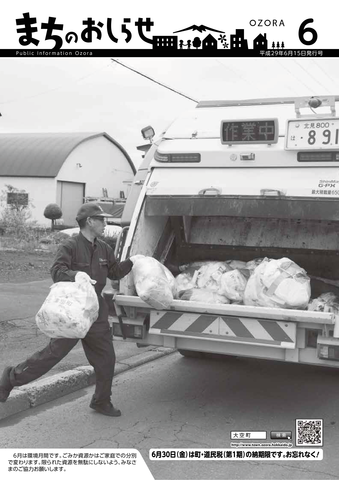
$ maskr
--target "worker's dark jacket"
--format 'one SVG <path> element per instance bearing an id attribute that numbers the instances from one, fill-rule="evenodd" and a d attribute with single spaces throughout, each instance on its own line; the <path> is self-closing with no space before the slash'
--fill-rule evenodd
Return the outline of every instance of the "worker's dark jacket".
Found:
<path id="1" fill-rule="evenodd" d="M 72 237 L 59 247 L 55 260 L 51 268 L 51 274 L 54 282 L 65 281 L 74 281 L 76 273 L 79 271 L 85 272 L 94 280 L 96 280 L 95 289 L 99 297 L 106 284 L 106 279 L 120 279 L 129 273 L 133 265 L 129 259 L 119 263 L 117 262 L 113 251 L 111 247 L 103 241 L 95 238 L 94 245 L 80 232 L 77 236 Z"/>
<path id="2" fill-rule="evenodd" d="M 132 262 L 128 260 L 118 263 L 115 258 L 112 248 L 101 240 L 95 240 L 94 245 L 83 236 L 81 232 L 76 236 L 71 238 L 59 247 L 55 260 L 51 268 L 51 272 L 54 282 L 65 281 L 74 281 L 76 273 L 80 271 L 85 272 L 93 279 L 97 281 L 95 287 L 99 303 L 99 311 L 97 320 L 93 323 L 86 336 L 81 340 L 89 363 L 94 367 L 96 377 L 95 404 L 106 403 L 110 400 L 115 361 L 115 354 L 111 335 L 109 335 L 108 308 L 104 298 L 100 295 L 106 284 L 107 277 L 111 279 L 119 279 L 126 275 L 132 269 Z M 24 385 L 42 376 L 60 361 L 76 344 L 79 339 L 67 338 L 52 338 L 46 348 L 34 354 L 29 358 L 11 370 L 10 379 L 12 386 L 19 386 Z"/>

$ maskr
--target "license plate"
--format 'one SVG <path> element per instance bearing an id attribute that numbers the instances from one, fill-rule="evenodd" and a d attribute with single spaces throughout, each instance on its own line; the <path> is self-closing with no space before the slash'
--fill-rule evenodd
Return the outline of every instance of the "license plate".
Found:
<path id="1" fill-rule="evenodd" d="M 287 126 L 286 143 L 285 148 L 288 150 L 332 150 L 339 149 L 339 118 L 323 118 L 318 120 L 313 119 L 293 120 L 289 120 Z"/>

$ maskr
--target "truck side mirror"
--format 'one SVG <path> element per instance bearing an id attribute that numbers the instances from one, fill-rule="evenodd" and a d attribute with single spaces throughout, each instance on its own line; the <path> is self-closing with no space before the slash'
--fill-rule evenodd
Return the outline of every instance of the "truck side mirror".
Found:
<path id="1" fill-rule="evenodd" d="M 152 126 L 146 126 L 148 127 L 144 127 L 141 131 L 141 133 L 144 139 L 149 140 L 151 144 L 152 142 L 152 140 L 155 135 L 155 132 Z"/>

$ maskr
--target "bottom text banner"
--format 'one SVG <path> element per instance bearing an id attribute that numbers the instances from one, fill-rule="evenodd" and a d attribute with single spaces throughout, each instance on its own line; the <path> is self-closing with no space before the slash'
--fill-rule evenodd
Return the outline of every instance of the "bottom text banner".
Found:
<path id="1" fill-rule="evenodd" d="M 283 449 L 275 448 L 262 448 L 234 449 L 230 449 L 151 449 L 149 455 L 150 460 L 185 460 L 228 460 L 232 461 L 243 460 L 297 460 L 301 461 L 310 460 L 323 460 L 323 450 L 318 448 Z"/>

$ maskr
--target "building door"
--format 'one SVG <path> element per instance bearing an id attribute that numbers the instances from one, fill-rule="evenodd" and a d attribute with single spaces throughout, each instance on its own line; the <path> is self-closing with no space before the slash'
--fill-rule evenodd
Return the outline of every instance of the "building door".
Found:
<path id="1" fill-rule="evenodd" d="M 58 190 L 58 204 L 59 204 L 63 214 L 64 225 L 71 226 L 78 225 L 75 219 L 77 212 L 82 204 L 84 203 L 85 189 L 85 184 L 83 183 L 70 182 L 58 181 L 57 192 Z"/>

